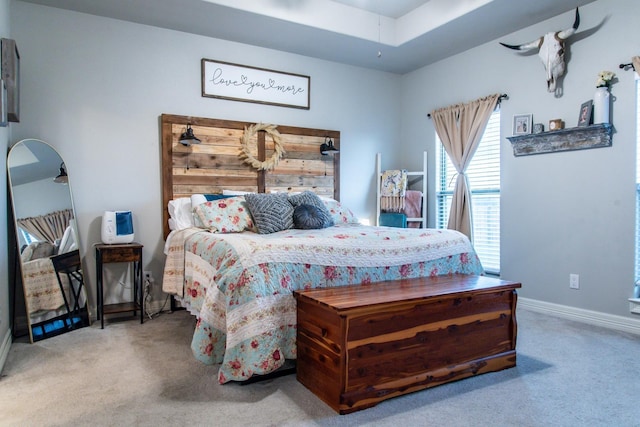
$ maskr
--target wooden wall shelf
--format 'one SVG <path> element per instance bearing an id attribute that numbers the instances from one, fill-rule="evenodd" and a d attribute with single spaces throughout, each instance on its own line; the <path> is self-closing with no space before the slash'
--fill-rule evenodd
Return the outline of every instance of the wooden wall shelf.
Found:
<path id="1" fill-rule="evenodd" d="M 520 156 L 549 153 L 561 151 L 568 151 L 595 148 L 608 147 L 612 145 L 612 124 L 597 124 L 585 127 L 577 127 L 533 134 L 522 135 L 507 137 L 513 147 L 514 156 Z"/>

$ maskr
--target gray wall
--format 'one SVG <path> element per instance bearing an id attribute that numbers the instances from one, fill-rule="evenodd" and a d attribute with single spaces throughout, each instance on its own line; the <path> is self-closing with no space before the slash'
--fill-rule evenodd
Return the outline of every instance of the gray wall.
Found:
<path id="1" fill-rule="evenodd" d="M 70 208 L 69 190 L 68 186 L 55 183 L 51 178 L 47 179 L 12 187 L 12 199 L 21 201 L 16 206 L 16 214 L 18 218 L 23 218 L 49 214 L 53 212 Z M 34 193 L 38 195 L 36 198 L 33 197 Z"/>
<path id="2" fill-rule="evenodd" d="M 537 300 L 622 316 L 631 316 L 627 299 L 632 296 L 634 275 L 636 104 L 634 72 L 618 70 L 618 64 L 630 62 L 632 56 L 639 54 L 640 28 L 637 24 L 640 12 L 636 0 L 601 0 L 580 8 L 581 24 L 578 32 L 568 43 L 568 65 L 561 97 L 546 92 L 545 73 L 537 55 L 524 56 L 500 46 L 499 41 L 514 44 L 528 42 L 545 33 L 570 27 L 574 18 L 573 12 L 566 13 L 404 76 L 402 83 L 401 127 L 405 162 L 410 164 L 416 151 L 428 148 L 431 161 L 431 184 L 434 176 L 434 128 L 426 114 L 436 108 L 471 100 L 493 93 L 508 93 L 509 99 L 502 104 L 501 187 L 501 269 L 504 278 L 522 281 L 521 296 Z M 562 118 L 568 127 L 576 127 L 580 105 L 593 97 L 597 74 L 603 70 L 615 71 L 619 81 L 613 85 L 612 122 L 615 128 L 612 147 L 514 158 L 510 142 L 504 137 L 512 135 L 513 114 L 532 113 L 535 121 L 547 125 L 550 119 Z M 580 274 L 580 290 L 569 290 L 569 273 Z M 430 198 L 430 221 L 434 220 L 434 201 Z"/>
<path id="3" fill-rule="evenodd" d="M 56 148 L 65 161 L 73 190 L 85 265 L 91 284 L 95 287 L 95 262 L 91 245 L 100 240 L 100 218 L 104 210 L 133 210 L 136 239 L 144 245 L 144 270 L 151 270 L 159 283 L 164 263 L 162 225 L 159 116 L 164 113 L 340 130 L 342 139 L 341 199 L 360 217 L 373 217 L 375 198 L 372 186 L 376 151 L 382 151 L 392 162 L 396 153 L 392 148 L 399 135 L 400 76 L 353 67 L 286 53 L 15 1 L 12 8 L 13 35 L 20 49 L 23 82 L 21 123 L 15 127 L 13 142 L 27 137 L 42 139 Z M 200 95 L 200 61 L 202 57 L 311 76 L 311 110 L 303 110 L 205 98 Z M 164 299 L 158 288 L 154 295 L 157 302 Z"/>
<path id="4" fill-rule="evenodd" d="M 547 93 L 542 66 L 536 56 L 521 56 L 498 45 L 498 41 L 513 43 L 529 41 L 546 32 L 570 27 L 574 14 L 566 13 L 402 77 L 255 47 L 24 3 L 11 1 L 11 35 L 20 47 L 22 72 L 22 122 L 11 126 L 12 136 L 0 127 L 0 144 L 27 138 L 41 138 L 57 148 L 69 169 L 90 285 L 95 284 L 92 244 L 100 240 L 100 216 L 105 209 L 131 209 L 134 213 L 137 239 L 144 244 L 145 267 L 160 278 L 164 261 L 161 216 L 159 115 L 165 113 L 335 129 L 342 131 L 342 200 L 360 216 L 374 220 L 374 153 L 383 152 L 383 167 L 419 168 L 419 152 L 429 150 L 431 184 L 434 170 L 434 128 L 425 115 L 433 109 L 497 92 L 510 94 L 502 109 L 502 135 L 510 136 L 512 114 L 533 113 L 535 122 L 547 123 L 552 118 L 563 118 L 569 127 L 576 125 L 580 103 L 592 98 L 597 72 L 606 69 L 616 71 L 620 81 L 614 85 L 613 123 L 616 131 L 611 148 L 514 158 L 508 140 L 502 139 L 502 277 L 524 282 L 520 296 L 611 314 L 629 316 L 627 298 L 632 295 L 633 279 L 635 146 L 636 142 L 634 75 L 616 68 L 638 53 L 638 10 L 634 0 L 601 0 L 581 8 L 582 25 L 569 44 L 569 64 L 562 97 Z M 201 98 L 199 61 L 202 57 L 310 75 L 312 99 L 310 111 Z M 575 292 L 568 287 L 568 273 L 580 273 L 581 289 Z M 0 19 L 7 21 L 8 7 L 0 8 Z M 430 199 L 430 221 L 433 226 L 434 202 Z M 156 301 L 163 298 L 156 290 Z"/>
<path id="5" fill-rule="evenodd" d="M 8 252 L 7 233 L 4 231 L 0 233 L 0 373 L 1 371 L 11 342 L 10 319 L 10 304 L 8 275 Z M 7 183 L 6 160 L 0 163 L 0 227 L 6 231 L 7 217 Z M 0 37 L 5 38 L 11 38 L 9 14 L 10 16 L 9 0 L 0 0 Z M 11 126 L 0 127 L 0 151 L 6 155 L 11 134 Z"/>

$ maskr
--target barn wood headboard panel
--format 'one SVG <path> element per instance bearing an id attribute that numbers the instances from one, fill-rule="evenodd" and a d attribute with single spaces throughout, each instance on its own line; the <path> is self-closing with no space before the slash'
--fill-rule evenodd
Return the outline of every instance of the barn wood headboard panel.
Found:
<path id="1" fill-rule="evenodd" d="M 339 154 L 332 156 L 320 155 L 320 146 L 327 136 L 333 139 L 335 147 L 340 149 L 340 131 L 304 128 L 276 125 L 286 152 L 272 171 L 258 171 L 245 163 L 239 158 L 244 129 L 256 123 L 164 114 L 161 117 L 162 154 L 163 221 L 165 238 L 169 234 L 167 205 L 170 200 L 195 194 L 210 194 L 221 193 L 224 189 L 241 191 L 262 192 L 311 190 L 320 195 L 325 195 L 339 200 L 339 169 L 340 161 Z M 257 134 L 253 155 L 261 161 L 270 157 L 274 149 L 273 141 L 263 130 Z M 201 144 L 186 147 L 179 143 L 179 137 L 186 129 L 187 124 L 191 125 L 195 135 L 201 140 Z"/>

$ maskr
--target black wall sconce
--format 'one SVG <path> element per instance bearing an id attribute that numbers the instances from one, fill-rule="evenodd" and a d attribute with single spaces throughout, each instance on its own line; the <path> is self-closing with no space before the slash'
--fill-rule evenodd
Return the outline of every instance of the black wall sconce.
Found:
<path id="1" fill-rule="evenodd" d="M 321 144 L 320 149 L 320 153 L 323 155 L 333 155 L 340 152 L 339 151 L 334 145 L 334 143 L 331 138 L 327 136 L 323 144 Z"/>
<path id="2" fill-rule="evenodd" d="M 69 183 L 68 182 L 68 176 L 65 168 L 64 161 L 60 166 L 60 170 L 59 175 L 55 177 L 53 181 L 56 183 L 65 184 Z"/>
<path id="3" fill-rule="evenodd" d="M 187 124 L 187 127 L 185 132 L 181 134 L 179 142 L 183 145 L 185 146 L 189 146 L 193 144 L 200 144 L 201 142 L 194 134 L 190 124 Z"/>

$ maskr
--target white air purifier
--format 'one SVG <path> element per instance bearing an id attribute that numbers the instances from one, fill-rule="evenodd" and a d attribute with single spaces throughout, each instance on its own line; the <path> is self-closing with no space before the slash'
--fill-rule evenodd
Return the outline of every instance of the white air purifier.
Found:
<path id="1" fill-rule="evenodd" d="M 102 218 L 101 235 L 102 242 L 106 244 L 123 244 L 133 242 L 134 238 L 132 215 L 131 211 L 105 211 Z"/>

